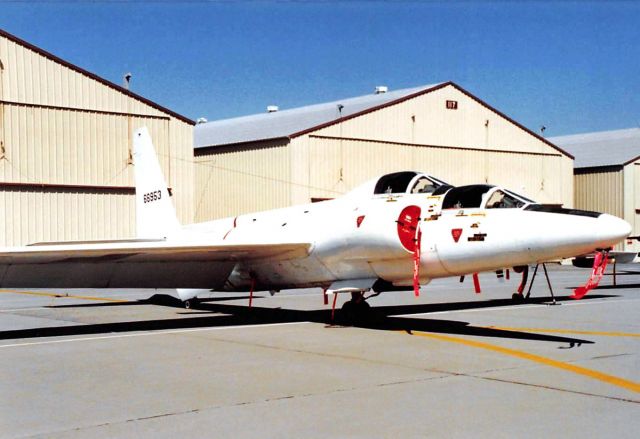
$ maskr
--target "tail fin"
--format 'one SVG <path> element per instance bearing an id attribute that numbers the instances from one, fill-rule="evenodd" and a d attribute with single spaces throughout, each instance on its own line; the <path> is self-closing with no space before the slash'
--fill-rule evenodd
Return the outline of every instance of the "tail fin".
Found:
<path id="1" fill-rule="evenodd" d="M 136 193 L 136 233 L 138 238 L 165 238 L 177 231 L 180 227 L 175 210 L 172 204 L 165 179 L 161 170 L 150 135 L 146 127 L 134 131 L 133 142 L 133 153 Z"/>

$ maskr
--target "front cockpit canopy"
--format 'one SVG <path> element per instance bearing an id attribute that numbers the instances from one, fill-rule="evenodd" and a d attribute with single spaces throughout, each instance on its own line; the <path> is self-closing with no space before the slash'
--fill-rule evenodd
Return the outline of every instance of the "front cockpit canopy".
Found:
<path id="1" fill-rule="evenodd" d="M 456 187 L 449 190 L 446 194 L 441 208 L 443 209 L 487 208 L 485 209 L 508 208 L 521 208 L 530 204 L 534 204 L 536 202 L 506 189 L 486 184 L 479 184 Z"/>
<path id="2" fill-rule="evenodd" d="M 412 171 L 406 171 L 387 174 L 379 178 L 375 185 L 374 191 L 374 195 L 407 194 L 419 194 L 423 193 L 427 194 L 432 193 L 438 188 L 448 184 L 432 176 Z"/>

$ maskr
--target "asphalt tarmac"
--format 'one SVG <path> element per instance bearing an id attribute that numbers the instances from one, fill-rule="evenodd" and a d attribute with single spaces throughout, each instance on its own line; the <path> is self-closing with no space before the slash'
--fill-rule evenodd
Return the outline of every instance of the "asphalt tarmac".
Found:
<path id="1" fill-rule="evenodd" d="M 637 437 L 640 424 L 640 264 L 619 266 L 616 286 L 610 274 L 580 302 L 568 298 L 572 288 L 586 282 L 590 270 L 553 266 L 549 272 L 559 305 L 551 307 L 546 280 L 539 274 L 528 302 L 515 305 L 510 298 L 519 281 L 518 275 L 500 283 L 493 274 L 480 274 L 482 294 L 474 294 L 471 278 L 438 280 L 423 288 L 419 299 L 409 292 L 389 292 L 370 299 L 372 314 L 351 327 L 331 323 L 331 306 L 324 305 L 320 290 L 287 291 L 277 294 L 257 293 L 250 310 L 246 294 L 214 293 L 187 311 L 167 291 L 95 290 L 0 290 L 0 437 L 92 438 L 201 437 L 224 438 L 386 438 L 439 437 L 448 438 Z M 341 294 L 338 305 L 348 299 Z"/>

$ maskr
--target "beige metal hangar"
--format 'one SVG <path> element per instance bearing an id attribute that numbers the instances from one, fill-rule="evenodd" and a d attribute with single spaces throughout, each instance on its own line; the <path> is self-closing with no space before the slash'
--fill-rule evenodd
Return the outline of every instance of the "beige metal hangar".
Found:
<path id="1" fill-rule="evenodd" d="M 555 137 L 548 139 L 575 155 L 575 204 L 576 208 L 605 212 L 624 219 L 633 226 L 632 236 L 640 236 L 640 128 L 597 132 Z M 625 251 L 640 252 L 640 243 L 636 240 L 627 240 L 615 249 Z"/>
<path id="2" fill-rule="evenodd" d="M 335 197 L 380 174 L 402 170 L 423 171 L 456 185 L 479 183 L 501 184 L 541 202 L 573 206 L 573 157 L 452 82 L 387 92 L 386 87 L 377 87 L 376 92 L 369 95 L 281 111 L 273 107 L 266 113 L 200 124 L 195 127 L 194 137 L 196 173 L 195 218 L 199 221 Z"/>
<path id="3" fill-rule="evenodd" d="M 16 245 L 39 241 L 85 240 L 131 237 L 135 234 L 133 171 L 130 156 L 132 130 L 142 126 L 148 126 L 159 155 L 160 161 L 174 195 L 173 199 L 180 219 L 185 222 L 193 221 L 193 122 L 182 116 L 40 49 L 0 29 L 0 245 Z"/>

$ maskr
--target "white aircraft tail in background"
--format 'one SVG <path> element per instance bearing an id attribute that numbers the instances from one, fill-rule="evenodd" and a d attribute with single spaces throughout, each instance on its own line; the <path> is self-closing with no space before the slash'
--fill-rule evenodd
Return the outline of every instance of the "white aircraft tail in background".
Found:
<path id="1" fill-rule="evenodd" d="M 151 138 L 146 127 L 134 132 L 133 147 L 134 168 L 136 191 L 136 234 L 138 238 L 160 239 L 169 237 L 180 230 L 180 225 L 176 215 L 175 209 L 171 201 L 168 187 L 160 166 Z"/>

